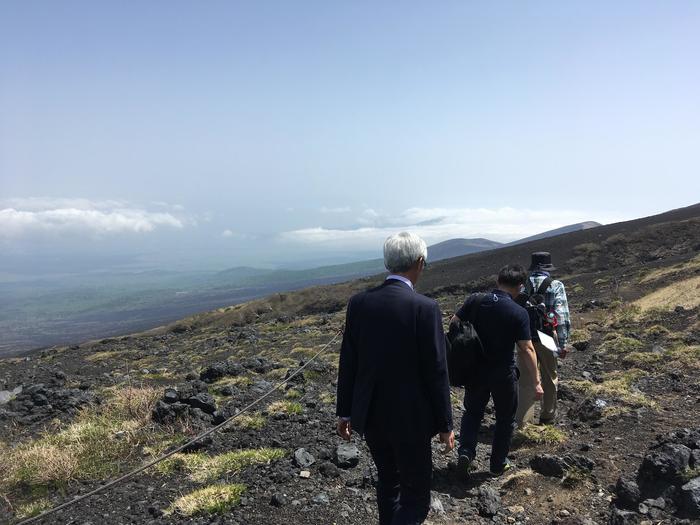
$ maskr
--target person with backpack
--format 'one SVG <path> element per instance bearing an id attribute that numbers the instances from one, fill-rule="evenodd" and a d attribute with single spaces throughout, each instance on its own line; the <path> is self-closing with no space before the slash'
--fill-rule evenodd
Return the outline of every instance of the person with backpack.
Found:
<path id="1" fill-rule="evenodd" d="M 515 365 L 514 346 L 517 345 L 520 362 L 527 372 L 534 398 L 539 399 L 543 393 L 539 379 L 534 348 L 531 341 L 529 317 L 525 309 L 514 302 L 514 298 L 518 296 L 527 276 L 523 266 L 509 265 L 498 271 L 497 288 L 488 294 L 473 294 L 468 296 L 464 304 L 451 319 L 450 331 L 466 332 L 461 328 L 455 328 L 463 324 L 474 329 L 483 349 L 479 357 L 469 359 L 474 370 L 465 376 L 464 414 L 462 418 L 458 454 L 458 470 L 461 476 L 468 477 L 476 452 L 478 433 L 489 398 L 493 399 L 496 416 L 495 432 L 493 438 L 490 461 L 490 472 L 498 476 L 511 467 L 507 458 L 515 425 L 515 418 L 518 401 L 518 372 Z"/>
<path id="2" fill-rule="evenodd" d="M 570 331 L 570 316 L 565 288 L 562 282 L 551 277 L 551 272 L 557 269 L 553 266 L 550 252 L 536 252 L 531 254 L 531 265 L 522 300 L 529 314 L 533 341 L 544 394 L 542 398 L 539 424 L 553 424 L 556 415 L 558 378 L 558 358 L 564 358 L 568 352 L 567 344 Z M 522 401 L 518 408 L 516 419 L 519 428 L 534 421 L 534 401 L 528 375 L 530 370 L 523 366 L 523 375 L 519 391 Z M 552 338 L 549 349 L 541 340 L 538 331 Z M 551 346 L 552 342 L 556 347 Z"/>

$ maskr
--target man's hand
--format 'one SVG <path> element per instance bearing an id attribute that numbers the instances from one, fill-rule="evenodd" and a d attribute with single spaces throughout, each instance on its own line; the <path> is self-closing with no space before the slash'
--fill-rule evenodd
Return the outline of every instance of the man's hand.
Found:
<path id="1" fill-rule="evenodd" d="M 542 399 L 543 398 L 544 392 L 542 386 L 540 382 L 538 382 L 535 387 L 535 400 L 538 401 Z"/>
<path id="2" fill-rule="evenodd" d="M 565 359 L 567 355 L 570 351 L 570 349 L 568 345 L 564 345 L 559 349 L 558 353 L 558 357 L 562 359 Z"/>
<path id="3" fill-rule="evenodd" d="M 338 420 L 337 427 L 337 432 L 340 437 L 349 442 L 351 435 L 352 431 L 351 426 L 351 420 L 345 420 L 341 418 Z"/>
<path id="4" fill-rule="evenodd" d="M 440 442 L 444 444 L 445 446 L 443 453 L 446 454 L 450 452 L 454 449 L 455 445 L 455 440 L 454 431 L 440 433 L 439 436 Z"/>

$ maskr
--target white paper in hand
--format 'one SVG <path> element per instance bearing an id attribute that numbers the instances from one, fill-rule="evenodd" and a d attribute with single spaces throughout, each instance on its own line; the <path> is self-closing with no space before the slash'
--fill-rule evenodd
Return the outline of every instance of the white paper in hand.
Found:
<path id="1" fill-rule="evenodd" d="M 552 337 L 538 330 L 537 331 L 540 342 L 548 349 L 554 353 L 558 354 L 558 349 L 556 343 Z"/>

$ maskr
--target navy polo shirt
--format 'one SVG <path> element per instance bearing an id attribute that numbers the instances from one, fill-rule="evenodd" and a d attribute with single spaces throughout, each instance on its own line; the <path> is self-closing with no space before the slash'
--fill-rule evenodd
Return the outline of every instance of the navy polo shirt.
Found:
<path id="1" fill-rule="evenodd" d="M 483 299 L 476 312 L 474 319 L 469 319 L 469 313 L 473 303 L 479 295 L 473 294 L 467 297 L 464 304 L 458 311 L 456 315 L 463 320 L 472 322 L 481 340 L 489 364 L 496 366 L 515 367 L 514 346 L 517 340 L 531 340 L 529 315 L 525 309 L 514 302 L 509 293 L 496 289 Z"/>

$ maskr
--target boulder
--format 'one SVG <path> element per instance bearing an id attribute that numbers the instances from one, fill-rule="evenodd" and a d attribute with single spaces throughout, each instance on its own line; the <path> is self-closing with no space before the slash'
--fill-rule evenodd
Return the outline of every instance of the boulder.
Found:
<path id="1" fill-rule="evenodd" d="M 619 507 L 631 510 L 637 509 L 641 496 L 640 490 L 638 485 L 635 481 L 621 477 L 617 481 L 615 492 L 617 497 L 616 504 Z"/>
<path id="2" fill-rule="evenodd" d="M 609 525 L 638 525 L 640 522 L 640 515 L 634 512 L 614 508 L 610 517 Z"/>
<path id="3" fill-rule="evenodd" d="M 604 410 L 607 406 L 607 402 L 601 399 L 597 399 L 587 398 L 576 406 L 570 409 L 568 414 L 570 418 L 586 422 L 594 421 L 598 421 L 602 419 L 604 414 Z"/>
<path id="4" fill-rule="evenodd" d="M 562 458 L 553 455 L 545 454 L 544 454 L 533 457 L 530 461 L 530 466 L 534 471 L 539 473 L 542 475 L 550 477 L 556 477 L 560 478 L 564 476 L 566 465 Z"/>
<path id="5" fill-rule="evenodd" d="M 683 472 L 688 468 L 691 454 L 691 450 L 684 445 L 676 443 L 664 443 L 645 457 L 638 471 L 638 478 L 641 483 L 648 485 L 657 485 L 660 481 L 673 483 L 681 478 Z"/>
<path id="6" fill-rule="evenodd" d="M 678 507 L 681 514 L 693 518 L 700 518 L 700 477 L 696 477 L 685 484 L 681 486 L 678 498 Z"/>
<path id="7" fill-rule="evenodd" d="M 337 466 L 344 469 L 352 468 L 358 465 L 360 457 L 360 451 L 354 444 L 348 443 L 342 443 L 336 448 L 335 457 Z"/>
<path id="8" fill-rule="evenodd" d="M 501 499 L 498 493 L 494 488 L 486 486 L 481 486 L 478 491 L 477 509 L 478 509 L 480 515 L 487 517 L 495 516 L 501 508 Z"/>
<path id="9" fill-rule="evenodd" d="M 239 375 L 244 371 L 244 367 L 241 365 L 232 361 L 225 361 L 221 362 L 218 362 L 208 366 L 200 372 L 200 380 L 208 383 L 212 383 L 226 376 L 235 376 Z"/>
<path id="10" fill-rule="evenodd" d="M 306 468 L 310 466 L 315 463 L 315 458 L 307 450 L 303 448 L 298 448 L 294 453 L 294 458 L 296 465 L 302 468 Z"/>

